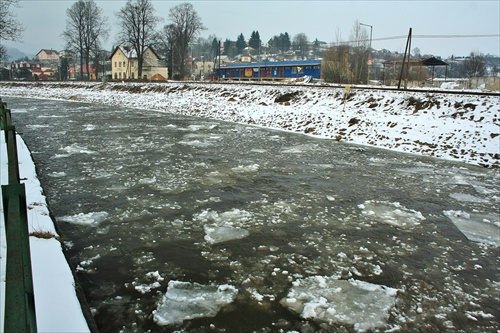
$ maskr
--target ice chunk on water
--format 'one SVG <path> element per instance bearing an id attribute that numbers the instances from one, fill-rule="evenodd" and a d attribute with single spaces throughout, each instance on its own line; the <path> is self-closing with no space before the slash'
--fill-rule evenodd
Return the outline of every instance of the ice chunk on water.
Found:
<path id="1" fill-rule="evenodd" d="M 450 197 L 458 201 L 463 202 L 467 202 L 482 203 L 489 202 L 486 199 L 475 196 L 469 194 L 461 193 L 454 193 L 450 194 Z"/>
<path id="2" fill-rule="evenodd" d="M 236 227 L 236 228 L 232 227 L 228 227 L 213 225 L 204 225 L 204 229 L 206 234 L 204 238 L 208 243 L 213 244 L 219 243 L 231 240 L 241 239 L 248 236 L 250 234 L 247 230 Z"/>
<path id="3" fill-rule="evenodd" d="M 197 283 L 193 283 L 171 280 L 168 285 L 168 289 L 157 307 L 153 312 L 154 320 L 158 325 L 168 325 L 179 324 L 186 320 L 205 317 L 214 317 L 224 306 L 233 302 L 238 292 L 234 286 L 228 285 L 202 285 Z"/>
<path id="4" fill-rule="evenodd" d="M 319 276 L 314 276 L 303 279 L 296 280 L 287 296 L 279 302 L 283 305 L 304 318 L 321 322 L 349 324 L 354 325 L 356 331 L 361 332 L 385 325 L 389 310 L 394 306 L 398 290 L 383 286 L 355 280 L 339 280 L 335 277 Z"/>
<path id="5" fill-rule="evenodd" d="M 106 219 L 109 214 L 106 212 L 92 212 L 85 214 L 86 213 L 81 213 L 69 216 L 63 216 L 58 219 L 61 221 L 63 221 L 68 223 L 75 224 L 87 225 L 96 226 L 100 223 Z"/>
<path id="6" fill-rule="evenodd" d="M 209 209 L 197 214 L 195 214 L 193 218 L 196 221 L 203 223 L 211 223 L 215 224 L 219 226 L 243 226 L 247 222 L 249 222 L 252 218 L 252 214 L 247 211 L 238 209 L 234 209 L 219 214 L 218 212 Z"/>
<path id="7" fill-rule="evenodd" d="M 245 210 L 234 209 L 220 214 L 216 211 L 206 210 L 194 216 L 194 220 L 204 224 L 204 230 L 206 234 L 204 238 L 209 244 L 214 244 L 230 240 L 241 239 L 249 235 L 249 231 L 241 227 L 247 222 L 251 220 L 251 214 Z"/>
<path id="8" fill-rule="evenodd" d="M 480 214 L 449 210 L 443 212 L 469 240 L 492 245 L 497 247 L 500 246 L 500 222 L 498 216 Z"/>
<path id="9" fill-rule="evenodd" d="M 405 228 L 412 227 L 421 223 L 419 222 L 426 219 L 419 211 L 412 210 L 402 206 L 399 202 L 373 201 L 366 201 L 365 203 L 357 206 L 362 210 L 362 214 L 372 217 L 374 220 L 395 226 Z"/>
<path id="10" fill-rule="evenodd" d="M 248 172 L 253 172 L 258 171 L 260 166 L 257 164 L 253 164 L 251 165 L 246 165 L 248 166 L 239 165 L 238 167 L 234 167 L 231 169 L 235 172 L 243 173 Z"/>
<path id="11" fill-rule="evenodd" d="M 67 153 L 65 154 L 58 154 L 53 157 L 55 158 L 68 157 L 75 154 L 96 154 L 96 152 L 92 151 L 85 147 L 79 147 L 76 143 L 71 145 L 60 149 L 61 150 Z"/>

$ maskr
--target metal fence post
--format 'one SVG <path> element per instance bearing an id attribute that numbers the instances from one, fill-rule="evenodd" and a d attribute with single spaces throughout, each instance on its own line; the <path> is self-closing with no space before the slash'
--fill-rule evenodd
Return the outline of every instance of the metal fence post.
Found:
<path id="1" fill-rule="evenodd" d="M 5 313 L 4 332 L 37 332 L 36 321 L 34 295 L 31 265 L 28 226 L 27 221 L 25 188 L 24 184 L 11 184 L 2 186 L 2 191 L 7 243 Z"/>
<path id="2" fill-rule="evenodd" d="M 20 183 L 20 178 L 15 127 L 12 126 L 10 110 L 6 108 L 6 104 L 0 100 L 0 129 L 4 130 L 8 162 L 8 185 L 1 185 L 7 248 L 5 286 L 4 332 L 26 332 L 33 333 L 37 332 L 34 293 L 30 252 L 25 185 Z"/>

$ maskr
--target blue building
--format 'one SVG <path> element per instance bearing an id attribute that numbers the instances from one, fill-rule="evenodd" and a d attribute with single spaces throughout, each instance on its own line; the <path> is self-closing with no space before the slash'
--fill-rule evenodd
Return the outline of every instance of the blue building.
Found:
<path id="1" fill-rule="evenodd" d="M 321 60 L 299 60 L 295 61 L 267 62 L 239 63 L 231 63 L 221 64 L 220 69 L 217 63 L 215 69 L 215 79 L 254 80 L 258 79 L 277 80 L 291 78 L 299 78 L 305 76 L 310 76 L 313 78 L 319 79 L 321 75 Z"/>

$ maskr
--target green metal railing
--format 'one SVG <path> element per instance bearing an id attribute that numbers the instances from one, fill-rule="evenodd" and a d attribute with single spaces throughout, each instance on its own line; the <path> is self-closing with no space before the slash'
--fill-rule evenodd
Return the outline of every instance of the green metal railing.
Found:
<path id="1" fill-rule="evenodd" d="M 30 254 L 25 187 L 20 182 L 15 128 L 12 124 L 10 111 L 5 103 L 0 98 L 0 129 L 4 130 L 7 149 L 8 167 L 8 185 L 1 185 L 7 246 L 4 328 L 5 333 L 16 332 L 37 332 L 33 284 Z"/>

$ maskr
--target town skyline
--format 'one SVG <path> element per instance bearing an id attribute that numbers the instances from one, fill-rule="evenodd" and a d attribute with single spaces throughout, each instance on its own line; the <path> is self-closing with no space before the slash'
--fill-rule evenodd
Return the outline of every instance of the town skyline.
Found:
<path id="1" fill-rule="evenodd" d="M 422 54 L 428 54 L 445 58 L 451 56 L 466 56 L 473 52 L 498 56 L 500 52 L 500 20 L 498 16 L 500 5 L 498 1 L 354 1 L 271 1 L 202 1 L 191 1 L 206 28 L 199 36 L 206 38 L 212 35 L 223 41 L 227 39 L 235 40 L 241 32 L 248 41 L 252 31 L 258 31 L 264 44 L 274 36 L 286 32 L 292 37 L 299 33 L 304 33 L 312 43 L 316 38 L 329 44 L 349 41 L 349 35 L 355 22 L 362 23 L 368 34 L 372 33 L 372 47 L 379 50 L 386 49 L 395 52 L 404 52 L 407 35 L 410 27 L 413 32 L 412 49 L 419 48 Z M 66 26 L 66 10 L 76 1 L 42 1 L 20 0 L 20 8 L 13 8 L 14 14 L 25 29 L 21 42 L 3 42 L 9 49 L 16 48 L 24 53 L 32 55 L 43 49 L 64 50 L 65 43 L 61 35 Z M 103 14 L 107 17 L 110 27 L 110 38 L 102 45 L 107 50 L 117 45 L 116 38 L 118 26 L 115 13 L 127 2 L 120 0 L 95 0 L 96 4 L 103 9 Z M 158 16 L 165 18 L 169 9 L 184 1 L 152 1 Z M 157 25 L 159 30 L 169 22 L 165 19 Z M 49 12 L 51 19 L 47 20 Z"/>

